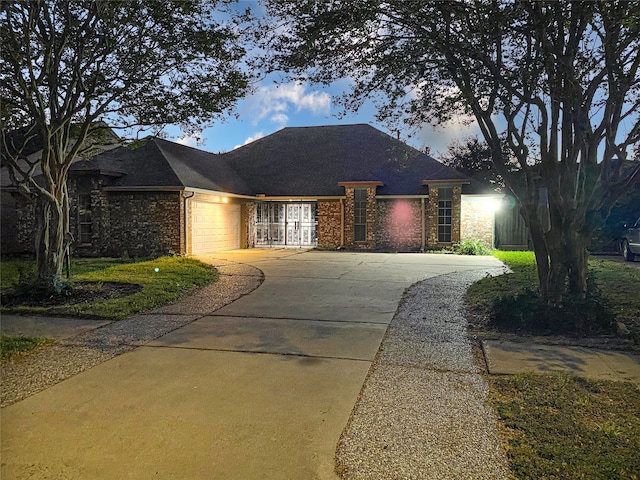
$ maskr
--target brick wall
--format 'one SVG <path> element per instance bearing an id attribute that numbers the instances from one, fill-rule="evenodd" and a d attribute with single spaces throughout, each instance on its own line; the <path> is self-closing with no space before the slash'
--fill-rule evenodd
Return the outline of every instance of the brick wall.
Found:
<path id="1" fill-rule="evenodd" d="M 422 208 L 420 200 L 410 199 L 392 199 L 386 200 L 382 199 L 378 199 L 377 204 L 377 213 L 376 248 L 381 250 L 394 251 L 419 251 L 422 247 Z"/>
<path id="2" fill-rule="evenodd" d="M 429 197 L 426 202 L 425 208 L 426 226 L 425 224 L 426 244 L 426 248 L 438 248 L 447 247 L 460 242 L 461 234 L 461 191 L 462 189 L 460 185 L 453 186 L 452 207 L 451 243 L 442 243 L 438 241 L 438 186 L 429 185 Z M 443 184 L 442 188 L 447 188 Z"/>
<path id="3" fill-rule="evenodd" d="M 461 235 L 461 191 L 462 189 L 460 185 L 458 185 L 453 187 L 452 215 L 452 243 L 457 245 L 460 241 Z"/>
<path id="4" fill-rule="evenodd" d="M 1 215 L 0 226 L 0 251 L 2 255 L 11 254 L 17 254 L 32 251 L 33 245 L 24 245 L 18 242 L 17 236 L 20 223 L 17 208 L 17 203 L 25 199 L 18 194 L 2 190 L 0 193 L 0 211 Z"/>
<path id="5" fill-rule="evenodd" d="M 374 250 L 376 242 L 376 219 L 377 215 L 376 200 L 376 186 L 363 187 L 367 190 L 366 230 L 366 240 L 363 242 L 354 242 L 354 187 L 345 187 L 345 205 L 344 242 L 346 247 L 367 250 Z"/>
<path id="6" fill-rule="evenodd" d="M 103 252 L 105 228 L 105 212 L 108 205 L 108 201 L 106 193 L 101 190 L 104 184 L 104 179 L 98 176 L 87 176 L 86 175 L 70 177 L 67 184 L 68 188 L 70 205 L 70 231 L 73 236 L 74 240 L 71 246 L 71 251 L 72 255 L 84 256 L 99 256 L 104 254 Z M 91 243 L 80 244 L 80 238 L 78 228 L 78 197 L 80 193 L 90 195 L 91 201 L 91 215 L 92 219 L 91 232 Z"/>
<path id="7" fill-rule="evenodd" d="M 487 248 L 494 248 L 494 220 L 495 216 L 492 203 L 494 197 L 476 196 L 463 196 L 461 203 L 461 241 L 468 240 L 480 240 Z"/>
<path id="8" fill-rule="evenodd" d="M 429 186 L 429 196 L 425 203 L 425 232 L 426 248 L 437 248 L 439 244 L 438 239 L 438 229 L 437 225 L 438 219 L 438 191 L 437 187 Z"/>
<path id="9" fill-rule="evenodd" d="M 335 248 L 339 247 L 342 242 L 341 228 L 342 218 L 341 202 L 338 200 L 319 200 L 317 203 L 317 209 L 318 221 L 317 232 L 318 246 L 322 247 Z"/>
<path id="10" fill-rule="evenodd" d="M 15 202 L 15 212 L 16 222 L 14 226 L 13 236 L 14 244 L 11 253 L 35 253 L 35 248 L 34 244 L 36 228 L 35 215 L 35 205 L 22 196 L 17 194 L 14 198 Z M 3 223 L 2 228 L 4 237 L 5 226 Z M 3 248 L 3 253 L 6 251 Z"/>
<path id="11" fill-rule="evenodd" d="M 240 248 L 255 248 L 255 224 L 257 220 L 257 207 L 255 202 L 249 202 L 241 205 L 241 219 L 242 225 Z"/>
<path id="12" fill-rule="evenodd" d="M 184 230 L 182 205 L 184 201 L 180 196 L 180 192 L 107 192 L 108 203 L 103 211 L 101 226 L 103 230 L 102 244 L 100 249 L 102 255 L 121 256 L 126 252 L 129 256 L 158 256 L 171 252 L 180 253 L 184 252 L 184 240 L 181 235 Z"/>

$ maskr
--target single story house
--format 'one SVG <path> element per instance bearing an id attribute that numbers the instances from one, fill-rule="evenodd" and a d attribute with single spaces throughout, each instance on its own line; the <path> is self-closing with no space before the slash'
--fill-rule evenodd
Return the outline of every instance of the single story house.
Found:
<path id="1" fill-rule="evenodd" d="M 227 153 L 215 154 L 153 137 L 137 148 L 120 147 L 72 164 L 68 186 L 71 199 L 71 232 L 74 237 L 74 253 L 79 255 L 148 256 L 170 253 L 193 255 L 230 249 L 262 247 L 318 247 L 392 251 L 419 251 L 450 246 L 466 239 L 478 239 L 490 247 L 494 242 L 494 206 L 499 196 L 462 174 L 398 140 L 366 124 L 286 128 Z M 33 227 L 31 204 L 17 202 L 21 220 L 14 235 L 25 251 L 32 249 Z"/>

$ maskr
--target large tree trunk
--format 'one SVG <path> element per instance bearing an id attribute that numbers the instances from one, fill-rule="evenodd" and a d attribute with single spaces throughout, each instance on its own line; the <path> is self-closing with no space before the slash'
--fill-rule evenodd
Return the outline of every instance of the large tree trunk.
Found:
<path id="1" fill-rule="evenodd" d="M 571 218 L 559 218 L 552 210 L 550 214 L 551 228 L 545 233 L 536 205 L 530 208 L 523 208 L 522 212 L 530 232 L 536 260 L 540 294 L 545 303 L 550 306 L 559 306 L 569 297 L 584 299 L 587 295 L 588 253 L 587 247 L 588 237 L 582 234 Z"/>
<path id="2" fill-rule="evenodd" d="M 587 292 L 588 257 L 587 240 L 576 231 L 572 231 L 570 227 L 566 227 L 562 232 L 549 232 L 548 237 L 558 237 L 554 241 L 548 242 L 550 274 L 547 280 L 548 295 L 547 304 L 559 305 L 568 297 L 585 299 Z"/>
<path id="3" fill-rule="evenodd" d="M 36 287 L 47 293 L 60 292 L 64 286 L 61 279 L 67 245 L 65 241 L 65 233 L 68 226 L 68 201 L 65 187 L 56 197 L 46 197 L 39 194 L 36 201 L 36 239 L 35 237 L 37 272 Z"/>

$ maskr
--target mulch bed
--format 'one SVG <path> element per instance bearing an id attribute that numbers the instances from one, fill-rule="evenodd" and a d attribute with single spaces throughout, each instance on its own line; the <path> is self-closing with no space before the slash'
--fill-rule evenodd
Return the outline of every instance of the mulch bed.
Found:
<path id="1" fill-rule="evenodd" d="M 36 307 L 48 307 L 64 305 L 71 305 L 86 302 L 91 302 L 99 300 L 107 300 L 131 295 L 138 292 L 142 289 L 142 285 L 116 282 L 81 282 L 73 285 L 73 287 L 64 289 L 60 294 L 44 294 L 40 291 L 26 288 L 18 289 L 6 289 L 1 292 L 1 303 L 3 307 L 25 306 Z"/>

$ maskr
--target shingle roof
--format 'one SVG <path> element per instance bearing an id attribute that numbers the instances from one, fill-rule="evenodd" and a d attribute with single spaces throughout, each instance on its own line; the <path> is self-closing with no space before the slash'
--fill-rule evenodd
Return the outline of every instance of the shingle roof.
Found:
<path id="1" fill-rule="evenodd" d="M 287 128 L 227 153 L 218 155 L 157 138 L 148 139 L 144 145 L 134 150 L 122 147 L 98 155 L 89 160 L 76 163 L 72 168 L 73 172 L 96 171 L 112 176 L 110 187 L 188 187 L 246 195 L 264 194 L 270 196 L 339 196 L 344 194 L 344 187 L 339 186 L 339 182 L 382 182 L 376 193 L 383 195 L 411 195 L 426 194 L 429 188 L 423 185 L 423 180 L 469 184 L 469 178 L 423 153 L 366 124 Z"/>
<path id="2" fill-rule="evenodd" d="M 244 181 L 226 164 L 220 161 L 218 155 L 157 138 L 151 138 L 140 147 L 134 150 L 123 147 L 100 154 L 87 161 L 75 163 L 71 170 L 76 172 L 87 171 L 97 171 L 118 177 L 109 184 L 114 187 L 186 187 L 240 194 L 252 194 Z"/>
<path id="3" fill-rule="evenodd" d="M 380 195 L 404 195 L 427 194 L 427 187 L 422 185 L 422 180 L 449 180 L 453 182 L 464 182 L 470 180 L 466 176 L 392 137 L 366 124 L 349 125 L 286 128 L 221 156 L 247 183 L 253 192 L 277 196 L 283 195 L 320 196 L 343 195 L 345 190 L 337 183 L 352 181 L 380 181 L 384 185 L 376 190 Z"/>

